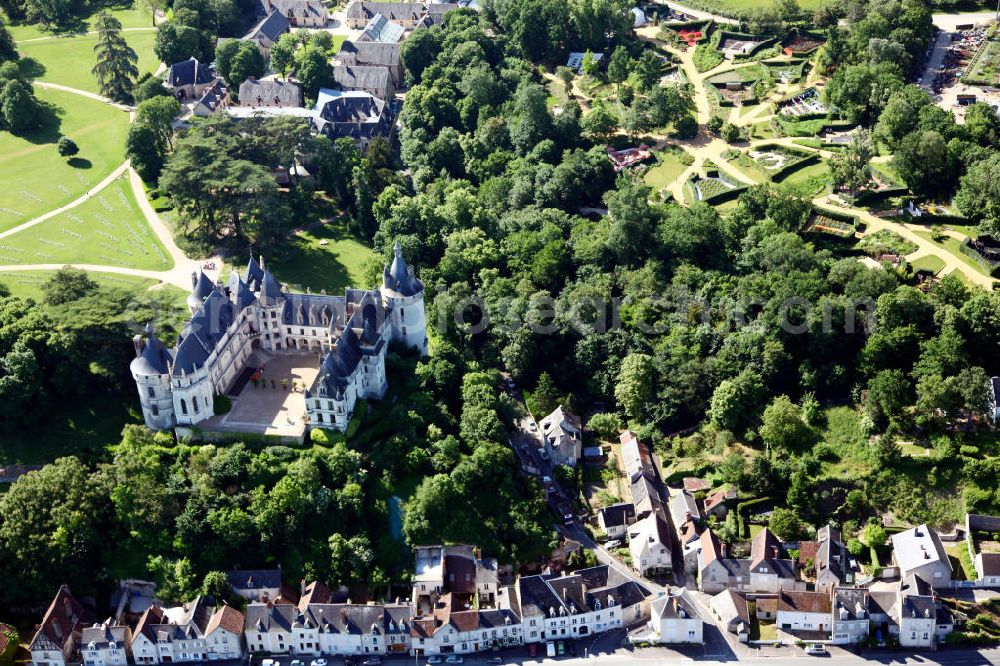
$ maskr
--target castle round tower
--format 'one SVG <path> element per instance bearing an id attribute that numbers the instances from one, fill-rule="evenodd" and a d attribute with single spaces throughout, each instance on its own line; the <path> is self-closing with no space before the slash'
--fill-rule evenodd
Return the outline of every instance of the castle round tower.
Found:
<path id="1" fill-rule="evenodd" d="M 136 335 L 133 339 L 136 355 L 130 365 L 130 371 L 137 386 L 144 419 L 147 426 L 157 430 L 173 427 L 175 423 L 173 404 L 170 382 L 170 366 L 173 360 L 171 354 L 155 336 L 152 323 L 148 323 L 144 330 L 144 335 Z"/>
<path id="2" fill-rule="evenodd" d="M 426 331 L 426 318 L 423 295 L 424 291 L 424 284 L 415 277 L 413 270 L 403 258 L 401 248 L 397 240 L 394 246 L 394 257 L 391 263 L 384 269 L 381 293 L 384 305 L 389 312 L 393 341 L 402 343 L 409 347 L 417 348 L 423 357 L 428 354 L 428 343 Z"/>

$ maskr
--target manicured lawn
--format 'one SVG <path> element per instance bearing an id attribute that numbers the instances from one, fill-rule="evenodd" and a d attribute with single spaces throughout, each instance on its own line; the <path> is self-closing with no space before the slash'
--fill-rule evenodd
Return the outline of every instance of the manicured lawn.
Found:
<path id="1" fill-rule="evenodd" d="M 54 275 L 54 271 L 14 271 L 10 272 L 0 272 L 0 282 L 8 287 L 13 295 L 23 298 L 32 298 L 38 302 L 42 301 L 42 286 Z M 124 289 L 133 292 L 144 292 L 153 286 L 161 283 L 155 280 L 108 273 L 88 272 L 89 277 L 103 287 Z M 176 290 L 179 294 L 181 290 L 166 284 L 162 289 Z"/>
<path id="2" fill-rule="evenodd" d="M 936 242 L 932 237 L 932 233 L 921 231 L 914 231 L 914 233 L 929 240 L 945 250 L 984 276 L 988 274 L 979 263 L 975 261 L 961 252 L 961 241 L 951 237 L 947 237 L 943 243 Z"/>
<path id="3" fill-rule="evenodd" d="M 44 116 L 42 127 L 28 135 L 15 136 L 7 132 L 0 132 L 0 182 L 6 185 L 0 189 L 0 231 L 8 229 L 76 199 L 118 166 L 124 159 L 124 144 L 128 123 L 128 114 L 116 108 L 75 94 L 36 87 L 35 91 L 39 99 L 52 106 Z M 80 153 L 70 162 L 58 155 L 56 145 L 60 135 L 70 136 L 79 146 Z"/>
<path id="4" fill-rule="evenodd" d="M 51 36 L 60 32 L 67 33 L 92 31 L 96 15 L 101 8 L 97 7 L 91 14 L 76 25 L 68 26 L 68 29 L 60 31 L 49 29 L 41 25 L 28 23 L 7 25 L 9 30 L 16 41 Z M 131 3 L 122 3 L 121 5 L 107 4 L 109 11 L 122 23 L 122 27 L 126 29 L 135 28 L 154 28 L 152 14 L 144 9 L 133 8 Z"/>
<path id="5" fill-rule="evenodd" d="M 958 541 L 960 542 L 945 545 L 945 549 L 956 573 L 965 573 L 960 579 L 969 580 L 976 580 L 978 576 L 968 552 L 968 546 L 965 540 Z"/>
<path id="6" fill-rule="evenodd" d="M 911 262 L 911 266 L 916 270 L 925 270 L 935 274 L 943 268 L 946 264 L 941 258 L 935 255 L 926 255 Z"/>
<path id="7" fill-rule="evenodd" d="M 269 268 L 279 280 L 297 290 L 303 290 L 307 287 L 313 291 L 319 291 L 323 289 L 332 294 L 340 293 L 347 287 L 370 288 L 376 286 L 367 275 L 366 264 L 376 256 L 371 249 L 359 241 L 340 225 L 331 225 L 322 228 L 300 233 L 289 240 L 286 244 L 287 251 L 285 255 L 270 260 L 265 256 Z"/>
<path id="8" fill-rule="evenodd" d="M 688 167 L 682 161 L 683 156 L 677 152 L 671 151 L 657 151 L 656 156 L 659 162 L 647 171 L 644 177 L 645 183 L 658 190 L 667 186 L 674 182 Z"/>
<path id="9" fill-rule="evenodd" d="M 173 262 L 139 210 L 131 191 L 127 176 L 123 175 L 83 204 L 34 226 L 0 240 L 0 264 L 63 263 L 85 263 L 111 265 L 153 270 L 167 270 L 173 266 Z"/>
<path id="10" fill-rule="evenodd" d="M 802 196 L 812 196 L 817 194 L 825 188 L 829 180 L 829 168 L 823 161 L 796 170 L 784 177 L 779 182 L 792 188 Z"/>
<path id="11" fill-rule="evenodd" d="M 97 41 L 96 34 L 70 37 L 57 37 L 18 44 L 18 48 L 22 56 L 36 59 L 44 68 L 44 73 L 36 77 L 40 81 L 51 82 L 95 93 L 100 93 L 97 81 L 91 71 L 96 61 L 94 46 Z M 126 40 L 139 56 L 138 64 L 139 74 L 156 71 L 159 64 L 153 50 L 155 31 L 124 32 Z"/>

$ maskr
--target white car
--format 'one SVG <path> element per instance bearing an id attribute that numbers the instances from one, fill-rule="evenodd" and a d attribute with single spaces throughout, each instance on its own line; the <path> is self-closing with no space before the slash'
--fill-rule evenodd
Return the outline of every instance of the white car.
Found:
<path id="1" fill-rule="evenodd" d="M 621 546 L 622 542 L 619 540 L 611 540 L 604 544 L 606 549 L 612 549 Z"/>
<path id="2" fill-rule="evenodd" d="M 261 666 L 278 666 L 278 662 L 276 660 L 272 659 L 263 659 L 261 662 Z"/>
<path id="3" fill-rule="evenodd" d="M 823 655 L 827 654 L 827 648 L 822 644 L 814 643 L 809 645 L 806 649 L 806 653 L 810 655 Z"/>
<path id="4" fill-rule="evenodd" d="M 310 666 L 327 666 L 327 660 L 321 658 L 310 661 Z"/>
<path id="5" fill-rule="evenodd" d="M 464 657 L 457 655 L 452 654 L 448 656 L 445 660 L 445 664 L 464 664 Z"/>

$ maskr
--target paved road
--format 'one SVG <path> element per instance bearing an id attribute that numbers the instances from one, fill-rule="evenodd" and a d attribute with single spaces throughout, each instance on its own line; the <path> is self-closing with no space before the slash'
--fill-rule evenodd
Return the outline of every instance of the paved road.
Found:
<path id="1" fill-rule="evenodd" d="M 958 13 L 944 14 L 936 14 L 932 15 L 932 21 L 935 26 L 942 30 L 949 31 L 955 31 L 958 25 L 986 23 L 996 18 L 996 12 L 991 11 L 987 12 Z"/>
<path id="2" fill-rule="evenodd" d="M 720 15 L 689 7 L 677 2 L 670 0 L 661 1 L 657 4 L 664 4 L 676 11 L 682 12 L 698 19 L 714 19 L 717 23 L 732 24 L 738 24 L 738 21 L 730 17 Z"/>
<path id="3" fill-rule="evenodd" d="M 72 37 L 90 35 L 96 35 L 98 31 L 88 31 L 84 32 L 70 33 L 55 35 L 50 35 L 26 39 L 20 40 L 16 40 L 17 44 L 36 42 L 57 39 L 64 39 L 68 37 Z M 140 32 L 155 31 L 156 27 L 134 27 L 130 28 L 123 28 L 121 32 Z"/>
<path id="4" fill-rule="evenodd" d="M 931 56 L 927 62 L 923 72 L 920 85 L 927 91 L 934 95 L 933 86 L 935 73 L 942 65 L 944 57 L 947 51 L 947 47 L 951 44 L 951 38 L 952 32 L 942 29 L 938 33 Z"/>

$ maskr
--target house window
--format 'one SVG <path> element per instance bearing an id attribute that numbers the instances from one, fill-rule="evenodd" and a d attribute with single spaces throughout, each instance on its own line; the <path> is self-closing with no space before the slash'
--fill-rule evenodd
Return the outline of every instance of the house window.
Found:
<path id="1" fill-rule="evenodd" d="M 317 413 L 317 421 L 318 423 L 322 423 L 324 422 L 323 415 L 322 413 Z"/>

